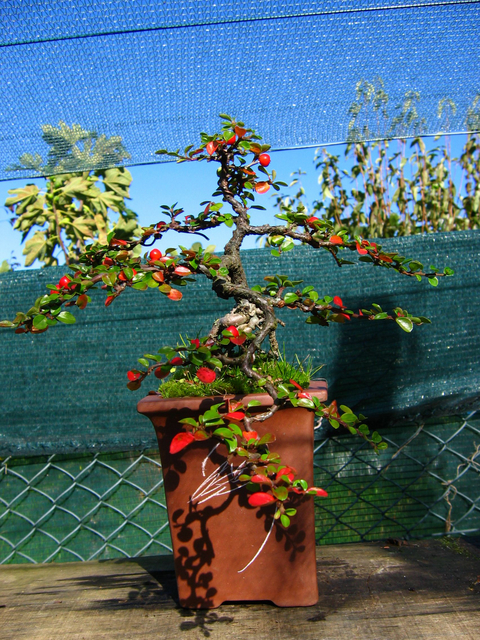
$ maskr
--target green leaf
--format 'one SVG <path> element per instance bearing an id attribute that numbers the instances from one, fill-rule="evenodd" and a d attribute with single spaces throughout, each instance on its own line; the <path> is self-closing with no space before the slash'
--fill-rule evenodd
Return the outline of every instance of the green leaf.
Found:
<path id="1" fill-rule="evenodd" d="M 285 304 L 287 304 L 288 305 L 293 303 L 299 299 L 298 295 L 292 292 L 290 292 L 285 294 L 284 299 Z"/>
<path id="2" fill-rule="evenodd" d="M 222 428 L 217 428 L 212 434 L 222 438 L 232 438 L 233 433 L 231 429 L 226 427 L 220 427 Z"/>
<path id="3" fill-rule="evenodd" d="M 423 269 L 423 264 L 417 261 L 413 261 L 409 263 L 409 267 L 411 271 L 419 271 Z"/>
<path id="4" fill-rule="evenodd" d="M 329 186 L 324 186 L 323 191 L 323 196 L 332 200 L 334 199 L 334 197 L 328 187 Z"/>
<path id="5" fill-rule="evenodd" d="M 229 453 L 233 453 L 237 448 L 237 441 L 235 438 L 231 439 L 229 439 L 225 438 L 225 443 L 228 447 L 229 451 Z"/>
<path id="6" fill-rule="evenodd" d="M 309 409 L 314 409 L 315 407 L 314 402 L 311 400 L 307 398 L 302 398 L 298 400 L 297 405 L 297 406 Z"/>
<path id="7" fill-rule="evenodd" d="M 431 283 L 429 284 L 435 287 L 438 285 L 438 278 L 436 277 L 431 277 L 433 278 L 428 278 L 428 282 Z"/>
<path id="8" fill-rule="evenodd" d="M 413 328 L 413 324 L 411 319 L 406 317 L 398 317 L 395 319 L 398 325 L 406 332 L 411 332 Z"/>
<path id="9" fill-rule="evenodd" d="M 67 311 L 62 311 L 57 317 L 57 319 L 66 324 L 74 324 L 76 321 L 75 317 L 71 313 Z"/>
<path id="10" fill-rule="evenodd" d="M 290 524 L 290 519 L 286 514 L 282 514 L 280 517 L 281 524 L 286 528 L 288 528 Z"/>
<path id="11" fill-rule="evenodd" d="M 33 324 L 36 329 L 42 330 L 48 327 L 47 318 L 43 315 L 36 315 L 33 320 Z"/>
<path id="12" fill-rule="evenodd" d="M 177 421 L 183 424 L 187 424 L 196 427 L 198 426 L 198 421 L 193 418 L 184 418 Z"/>
<path id="13" fill-rule="evenodd" d="M 30 266 L 37 258 L 41 260 L 41 256 L 46 249 L 47 244 L 45 234 L 40 231 L 36 231 L 31 239 L 28 240 L 25 244 L 25 248 L 23 251 L 23 255 L 26 255 L 25 262 L 25 266 Z"/>
<path id="14" fill-rule="evenodd" d="M 133 288 L 137 290 L 141 290 L 143 291 L 148 289 L 149 288 L 149 284 L 147 282 L 143 281 L 141 282 L 137 282 L 132 285 L 132 289 Z"/>
<path id="15" fill-rule="evenodd" d="M 112 286 L 115 284 L 117 277 L 116 273 L 112 271 L 102 275 L 102 281 L 108 286 Z"/>
<path id="16" fill-rule="evenodd" d="M 276 498 L 282 501 L 286 500 L 288 497 L 288 489 L 285 487 L 275 487 L 272 491 L 272 492 Z"/>
<path id="17" fill-rule="evenodd" d="M 260 439 L 258 444 L 261 445 L 270 443 L 275 441 L 276 439 L 277 438 L 273 435 L 274 434 L 268 433 L 263 436 Z"/>
<path id="18" fill-rule="evenodd" d="M 289 238 L 285 238 L 280 248 L 285 252 L 289 251 L 293 249 L 295 245 L 293 239 Z"/>
<path id="19" fill-rule="evenodd" d="M 308 484 L 306 480 L 302 479 L 298 479 L 293 482 L 293 486 L 300 486 L 305 492 L 308 488 Z"/>
<path id="20" fill-rule="evenodd" d="M 242 430 L 238 425 L 234 423 L 230 423 L 229 426 L 232 432 L 239 436 L 242 436 Z"/>
<path id="21" fill-rule="evenodd" d="M 223 366 L 222 362 L 217 358 L 215 357 L 211 357 L 206 360 L 209 364 L 211 364 L 215 367 L 221 369 Z"/>
<path id="22" fill-rule="evenodd" d="M 256 406 L 260 406 L 262 404 L 261 401 L 257 400 L 251 400 L 248 404 L 247 406 L 248 408 Z"/>

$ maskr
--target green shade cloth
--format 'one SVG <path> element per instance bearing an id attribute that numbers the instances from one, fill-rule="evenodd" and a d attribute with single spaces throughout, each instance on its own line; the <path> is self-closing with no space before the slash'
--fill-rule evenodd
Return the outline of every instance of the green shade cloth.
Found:
<path id="1" fill-rule="evenodd" d="M 437 287 L 363 264 L 338 268 L 327 253 L 299 247 L 277 259 L 266 250 L 251 250 L 244 254 L 250 284 L 260 283 L 266 274 L 280 273 L 303 277 L 305 284 L 313 284 L 321 295 L 339 295 L 350 310 L 377 302 L 387 311 L 398 305 L 412 313 L 432 318 L 434 324 L 415 328 L 407 335 L 393 322 L 351 322 L 326 328 L 305 324 L 302 315 L 283 309 L 281 316 L 288 326 L 279 330 L 279 341 L 289 357 L 312 355 L 316 364 L 326 364 L 319 374 L 329 381 L 331 399 L 335 398 L 385 425 L 420 417 L 452 415 L 479 408 L 480 352 L 478 274 L 480 235 L 477 231 L 461 232 L 384 240 L 383 247 L 438 267 L 449 266 L 455 269 L 455 277 L 442 279 Z M 154 378 L 147 379 L 140 391 L 133 393 L 126 388 L 126 374 L 140 356 L 177 341 L 179 332 L 191 337 L 208 332 L 214 319 L 230 310 L 230 302 L 217 299 L 206 280 L 200 280 L 187 288 L 181 302 L 172 302 L 156 291 L 128 291 L 107 308 L 103 307 L 104 291 L 93 291 L 93 302 L 83 312 L 76 309 L 77 323 L 74 327 L 61 325 L 39 335 L 17 335 L 4 328 L 0 333 L 1 368 L 0 373 L 0 455 L 36 455 L 54 453 L 140 450 L 155 445 L 154 431 L 147 419 L 135 413 L 136 402 L 158 383 Z M 0 275 L 0 318 L 11 319 L 17 310 L 27 310 L 49 282 L 57 282 L 64 271 L 63 267 L 33 271 L 20 271 Z"/>

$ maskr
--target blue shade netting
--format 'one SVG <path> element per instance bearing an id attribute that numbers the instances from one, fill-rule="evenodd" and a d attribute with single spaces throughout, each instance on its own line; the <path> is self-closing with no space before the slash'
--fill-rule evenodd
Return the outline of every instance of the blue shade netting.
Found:
<path id="1" fill-rule="evenodd" d="M 0 7 L 0 52 L 2 99 L 0 106 L 0 180 L 40 175 L 34 168 L 11 171 L 25 152 L 46 157 L 49 148 L 42 136 L 42 126 L 64 123 L 109 136 L 120 136 L 130 155 L 125 164 L 132 165 L 166 160 L 154 154 L 157 148 L 179 148 L 198 141 L 199 131 L 214 132 L 218 127 L 218 113 L 227 112 L 259 131 L 274 149 L 315 146 L 355 139 L 372 139 L 478 131 L 480 119 L 480 44 L 477 32 L 480 24 L 480 1 L 329 0 L 292 3 L 247 0 L 210 2 L 139 0 L 65 0 L 56 2 L 7 0 Z M 104 155 L 105 167 L 117 163 L 116 154 Z"/>

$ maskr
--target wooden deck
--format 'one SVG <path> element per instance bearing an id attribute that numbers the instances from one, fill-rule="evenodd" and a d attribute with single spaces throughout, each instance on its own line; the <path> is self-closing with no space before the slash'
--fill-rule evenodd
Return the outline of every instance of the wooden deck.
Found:
<path id="1" fill-rule="evenodd" d="M 212 611 L 192 611 L 180 609 L 175 602 L 175 582 L 171 557 L 147 557 L 138 559 L 43 565 L 5 565 L 0 568 L 0 637 L 4 640 L 22 640 L 173 639 L 181 637 L 186 639 L 285 640 L 297 639 L 334 640 L 478 640 L 480 636 L 480 547 L 461 541 L 449 547 L 439 541 L 400 543 L 395 541 L 320 547 L 317 552 L 320 601 L 312 608 L 280 609 L 267 603 L 226 604 Z"/>

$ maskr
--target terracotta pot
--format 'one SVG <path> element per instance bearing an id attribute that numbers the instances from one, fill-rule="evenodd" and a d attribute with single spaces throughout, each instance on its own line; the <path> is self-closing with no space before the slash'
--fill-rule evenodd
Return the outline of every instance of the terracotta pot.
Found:
<path id="1" fill-rule="evenodd" d="M 215 446 L 212 440 L 194 443 L 173 456 L 168 451 L 173 437 L 184 428 L 177 420 L 205 412 L 211 405 L 223 401 L 224 397 L 166 399 L 152 395 L 140 401 L 137 408 L 140 413 L 149 417 L 156 429 L 161 458 L 180 603 L 185 608 L 214 608 L 226 601 L 271 601 L 281 607 L 314 605 L 318 599 L 315 553 L 314 503 L 312 496 L 298 496 L 290 503 L 298 509 L 288 530 L 272 518 L 276 504 L 254 509 L 247 504 L 248 491 L 231 482 L 231 469 L 226 463 L 227 450 L 224 445 Z M 284 464 L 293 466 L 301 477 L 313 486 L 313 413 L 303 408 L 287 408 L 281 410 L 265 422 L 254 425 L 259 434 L 270 432 L 277 436 L 271 450 L 279 453 Z M 327 386 L 324 381 L 312 382 L 309 391 L 323 401 L 327 399 Z M 260 411 L 273 404 L 268 394 L 244 396 L 245 403 L 253 399 L 261 400 L 262 405 L 254 409 Z M 234 463 L 237 467 L 243 461 L 239 457 Z"/>

